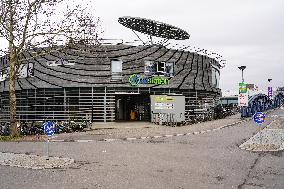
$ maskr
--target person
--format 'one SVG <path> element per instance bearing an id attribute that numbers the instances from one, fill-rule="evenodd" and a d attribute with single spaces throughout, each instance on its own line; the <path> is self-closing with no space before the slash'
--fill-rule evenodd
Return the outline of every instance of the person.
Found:
<path id="1" fill-rule="evenodd" d="M 136 115 L 135 111 L 131 110 L 130 115 L 130 119 L 131 121 L 136 120 Z"/>

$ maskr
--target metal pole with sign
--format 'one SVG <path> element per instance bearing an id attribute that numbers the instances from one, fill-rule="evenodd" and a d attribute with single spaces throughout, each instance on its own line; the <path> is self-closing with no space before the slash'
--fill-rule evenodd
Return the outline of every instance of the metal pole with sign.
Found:
<path id="1" fill-rule="evenodd" d="M 253 118 L 254 122 L 258 124 L 260 126 L 262 126 L 262 124 L 265 120 L 266 116 L 264 113 L 260 112 L 256 112 L 253 116 Z M 263 137 L 261 133 L 261 127 L 260 129 L 260 133 L 259 131 L 260 135 L 260 144 L 262 144 L 262 139 Z"/>
<path id="2" fill-rule="evenodd" d="M 272 87 L 268 87 L 268 96 L 270 100 L 272 100 L 273 94 L 273 92 Z"/>
<path id="3" fill-rule="evenodd" d="M 270 84 L 270 83 L 272 80 L 273 79 L 268 79 L 269 84 L 268 89 L 268 96 L 270 100 L 272 100 L 273 94 L 273 90 Z"/>
<path id="4" fill-rule="evenodd" d="M 242 117 L 245 116 L 243 117 L 247 116 L 245 112 L 243 111 L 245 110 L 244 107 L 248 106 L 248 97 L 247 86 L 246 84 L 242 82 L 243 83 L 239 83 L 239 89 L 238 102 L 238 106 L 239 106 L 241 111 L 241 115 Z"/>
<path id="5" fill-rule="evenodd" d="M 49 160 L 49 148 L 50 136 L 51 138 L 54 134 L 55 130 L 55 124 L 51 121 L 47 121 L 49 122 L 45 122 L 43 125 L 44 133 L 47 134 L 48 138 L 47 143 L 47 158 L 45 159 Z"/>
<path id="6" fill-rule="evenodd" d="M 49 160 L 49 138 L 48 136 L 47 145 L 47 160 Z"/>

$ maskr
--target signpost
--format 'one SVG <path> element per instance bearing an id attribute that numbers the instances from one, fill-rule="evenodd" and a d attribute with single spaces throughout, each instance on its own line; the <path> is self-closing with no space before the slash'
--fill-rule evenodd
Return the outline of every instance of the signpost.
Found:
<path id="1" fill-rule="evenodd" d="M 248 106 L 248 94 L 246 93 L 242 94 L 239 94 L 238 99 L 238 105 L 241 107 Z"/>
<path id="2" fill-rule="evenodd" d="M 266 117 L 264 113 L 260 112 L 256 112 L 253 117 L 254 121 L 261 126 L 261 124 L 265 121 L 265 117 Z"/>
<path id="3" fill-rule="evenodd" d="M 272 87 L 268 87 L 268 95 L 269 99 L 272 99 L 273 93 Z"/>
<path id="4" fill-rule="evenodd" d="M 244 83 L 239 83 L 239 92 L 238 101 L 238 105 L 241 107 L 248 106 L 248 96 L 247 85 Z"/>
<path id="5" fill-rule="evenodd" d="M 243 93 L 247 93 L 247 84 L 243 83 L 239 83 L 239 94 Z"/>
<path id="6" fill-rule="evenodd" d="M 47 121 L 49 122 L 45 122 L 43 125 L 44 133 L 47 134 L 48 138 L 47 143 L 47 160 L 49 160 L 49 144 L 50 136 L 51 138 L 54 134 L 55 130 L 55 124 L 51 121 Z"/>
<path id="7" fill-rule="evenodd" d="M 266 116 L 264 113 L 260 112 L 256 112 L 253 116 L 253 118 L 254 122 L 258 124 L 260 127 L 265 120 Z M 260 135 L 260 142 L 262 145 L 262 139 L 261 128 L 259 133 Z"/>
<path id="8" fill-rule="evenodd" d="M 131 86 L 137 86 L 141 84 L 147 84 L 164 85 L 168 85 L 170 81 L 168 78 L 158 76 L 154 76 L 147 78 L 149 77 L 141 77 L 141 76 L 136 74 L 132 74 L 128 79 L 129 82 Z"/>

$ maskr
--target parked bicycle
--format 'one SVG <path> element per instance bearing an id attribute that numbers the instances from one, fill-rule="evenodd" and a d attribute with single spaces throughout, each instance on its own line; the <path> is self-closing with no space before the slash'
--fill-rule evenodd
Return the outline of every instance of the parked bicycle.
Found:
<path id="1" fill-rule="evenodd" d="M 10 124 L 6 122 L 1 122 L 0 125 L 0 135 L 3 136 L 8 136 L 10 133 Z"/>

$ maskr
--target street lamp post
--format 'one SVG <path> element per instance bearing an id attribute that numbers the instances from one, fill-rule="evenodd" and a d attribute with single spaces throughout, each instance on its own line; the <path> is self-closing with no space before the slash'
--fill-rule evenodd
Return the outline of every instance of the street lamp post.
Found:
<path id="1" fill-rule="evenodd" d="M 270 83 L 272 80 L 273 79 L 268 79 L 269 84 L 268 89 L 268 93 L 267 94 L 270 99 L 272 99 L 273 93 L 272 95 L 273 91 L 272 88 L 270 84 Z"/>
<path id="2" fill-rule="evenodd" d="M 242 71 L 242 82 L 244 82 L 243 72 L 245 68 L 246 70 L 246 66 L 239 66 L 241 67 L 237 67 Z"/>
<path id="3" fill-rule="evenodd" d="M 246 67 L 247 66 L 239 66 L 241 67 L 237 67 L 242 71 L 242 83 L 244 83 L 244 81 L 243 72 Z M 245 112 L 243 106 L 240 107 L 241 117 L 245 116 L 246 113 Z M 240 95 L 238 100 L 240 101 Z"/>

